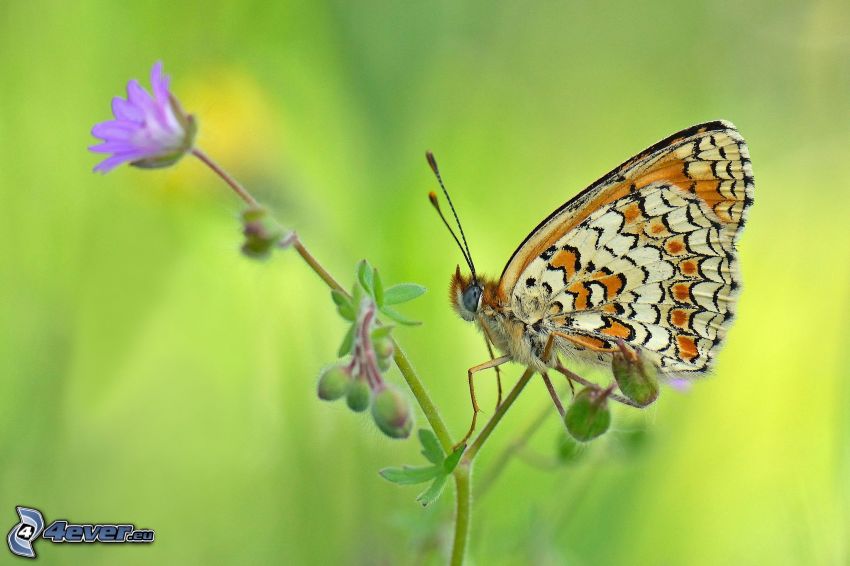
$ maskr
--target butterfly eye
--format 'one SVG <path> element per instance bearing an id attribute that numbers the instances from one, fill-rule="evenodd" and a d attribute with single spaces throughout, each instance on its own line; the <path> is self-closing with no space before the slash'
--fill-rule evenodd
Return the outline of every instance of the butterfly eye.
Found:
<path id="1" fill-rule="evenodd" d="M 474 284 L 464 290 L 462 298 L 464 308 L 473 313 L 477 312 L 482 293 L 482 289 L 478 284 Z"/>

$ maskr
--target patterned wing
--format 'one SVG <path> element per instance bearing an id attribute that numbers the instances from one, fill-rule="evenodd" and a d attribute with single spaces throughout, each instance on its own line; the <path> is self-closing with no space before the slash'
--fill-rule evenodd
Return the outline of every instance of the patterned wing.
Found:
<path id="1" fill-rule="evenodd" d="M 560 331 L 573 337 L 569 346 L 610 353 L 618 337 L 652 355 L 662 371 L 670 375 L 690 375 L 707 370 L 731 322 L 739 285 L 734 244 L 753 194 L 753 180 L 746 144 L 729 122 L 714 122 L 689 128 L 662 141 L 616 169 L 559 209 L 525 240 L 506 267 L 499 289 L 509 299 L 516 314 L 530 323 L 540 322 L 547 331 Z"/>

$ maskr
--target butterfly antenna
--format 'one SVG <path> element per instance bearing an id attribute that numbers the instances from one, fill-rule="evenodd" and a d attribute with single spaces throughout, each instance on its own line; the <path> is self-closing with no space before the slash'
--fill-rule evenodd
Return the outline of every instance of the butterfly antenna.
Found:
<path id="1" fill-rule="evenodd" d="M 471 257 L 471 253 L 455 208 L 442 180 L 440 172 L 433 154 L 431 151 L 426 151 L 426 157 L 429 165 L 434 173 L 451 209 L 462 239 L 463 246 L 454 231 L 453 231 L 441 210 L 435 193 L 429 193 L 429 199 L 458 245 L 472 273 L 473 280 L 477 281 L 476 271 Z"/>

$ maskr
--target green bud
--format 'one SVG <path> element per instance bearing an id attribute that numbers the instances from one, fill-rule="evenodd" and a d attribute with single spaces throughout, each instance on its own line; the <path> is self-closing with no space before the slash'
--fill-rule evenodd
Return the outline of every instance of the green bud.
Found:
<path id="1" fill-rule="evenodd" d="M 390 358 L 394 352 L 394 345 L 392 340 L 387 336 L 377 338 L 373 338 L 373 347 L 376 353 L 379 358 Z"/>
<path id="2" fill-rule="evenodd" d="M 377 393 L 372 408 L 372 415 L 378 428 L 385 434 L 392 438 L 408 438 L 413 427 L 413 421 L 408 400 L 405 396 L 392 387 L 386 387 Z"/>
<path id="3" fill-rule="evenodd" d="M 638 353 L 630 351 L 613 352 L 612 361 L 612 372 L 621 392 L 628 398 L 641 406 L 647 406 L 657 399 L 659 392 L 657 377 L 657 369 L 653 364 Z"/>
<path id="4" fill-rule="evenodd" d="M 247 256 L 260 259 L 267 257 L 278 243 L 283 235 L 283 229 L 271 218 L 266 209 L 259 207 L 252 207 L 243 211 L 242 218 L 244 227 L 243 232 L 245 239 L 241 250 Z"/>
<path id="5" fill-rule="evenodd" d="M 319 378 L 318 387 L 318 395 L 321 400 L 332 401 L 340 398 L 347 394 L 352 377 L 346 368 L 340 365 L 335 365 L 325 370 Z"/>
<path id="6" fill-rule="evenodd" d="M 562 433 L 558 435 L 558 440 L 556 450 L 556 456 L 559 462 L 567 464 L 575 462 L 583 455 L 583 451 L 582 447 L 575 439 L 568 435 Z"/>
<path id="7" fill-rule="evenodd" d="M 366 410 L 369 406 L 371 399 L 371 391 L 365 379 L 359 378 L 350 382 L 347 392 L 346 399 L 347 404 L 350 409 L 356 412 L 361 412 Z"/>
<path id="8" fill-rule="evenodd" d="M 599 436 L 607 431 L 610 425 L 611 417 L 607 402 L 607 397 L 611 390 L 602 390 L 597 387 L 588 387 L 578 392 L 566 412 L 565 421 L 567 429 L 573 438 L 581 442 L 587 442 Z"/>
<path id="9" fill-rule="evenodd" d="M 377 357 L 377 364 L 381 372 L 385 372 L 391 368 L 392 362 L 392 358 Z"/>

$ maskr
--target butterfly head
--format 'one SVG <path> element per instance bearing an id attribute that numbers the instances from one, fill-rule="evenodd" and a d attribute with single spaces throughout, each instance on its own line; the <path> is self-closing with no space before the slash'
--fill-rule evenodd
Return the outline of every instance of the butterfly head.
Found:
<path id="1" fill-rule="evenodd" d="M 457 314 L 467 321 L 473 321 L 477 314 L 482 303 L 482 299 L 484 294 L 484 286 L 472 277 L 461 274 L 459 265 L 451 279 L 449 293 L 450 301 Z"/>

